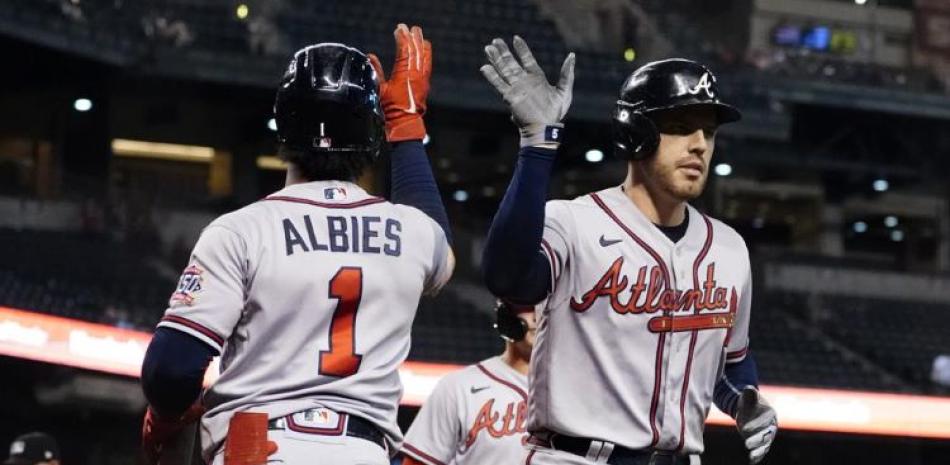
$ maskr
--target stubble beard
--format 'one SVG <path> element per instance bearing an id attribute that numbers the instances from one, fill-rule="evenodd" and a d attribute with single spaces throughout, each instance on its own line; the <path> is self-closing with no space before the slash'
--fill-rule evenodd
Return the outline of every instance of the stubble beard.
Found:
<path id="1" fill-rule="evenodd" d="M 688 202 L 694 200 L 700 196 L 704 190 L 707 179 L 705 175 L 696 181 L 684 179 L 682 175 L 678 173 L 676 167 L 657 167 L 655 163 L 646 163 L 645 170 L 650 183 L 653 184 L 654 190 L 664 193 L 671 198 L 681 202 Z"/>

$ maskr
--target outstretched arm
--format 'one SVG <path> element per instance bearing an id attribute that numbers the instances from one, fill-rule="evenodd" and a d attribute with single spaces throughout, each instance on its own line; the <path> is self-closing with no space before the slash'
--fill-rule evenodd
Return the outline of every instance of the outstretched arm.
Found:
<path id="1" fill-rule="evenodd" d="M 426 130 L 423 118 L 427 107 L 427 96 L 429 91 L 432 67 L 432 44 L 424 38 L 422 29 L 416 25 L 411 28 L 399 23 L 394 32 L 396 47 L 395 62 L 388 81 L 377 56 L 373 54 L 368 55 L 379 81 L 381 101 L 385 115 L 387 140 L 393 145 L 391 169 L 392 183 L 391 202 L 413 206 L 424 212 L 440 225 L 451 244 L 451 233 L 446 212 L 422 142 L 426 134 Z"/>
<path id="2" fill-rule="evenodd" d="M 512 179 L 491 225 L 484 249 L 482 270 L 487 287 L 497 296 L 521 303 L 534 303 L 543 299 L 551 290 L 551 266 L 540 250 L 544 226 L 545 203 L 556 150 L 528 146 L 520 151 Z"/>
<path id="3" fill-rule="evenodd" d="M 513 122 L 518 126 L 521 137 L 521 148 L 513 177 L 490 228 L 483 254 L 483 272 L 488 288 L 499 297 L 522 303 L 534 303 L 541 300 L 550 292 L 552 271 L 548 260 L 540 253 L 545 221 L 544 210 L 552 167 L 561 138 L 563 126 L 562 121 L 571 105 L 575 55 L 569 54 L 562 65 L 560 79 L 556 86 L 550 84 L 527 45 L 520 37 L 514 36 L 513 45 L 518 56 L 517 60 L 503 40 L 495 39 L 485 49 L 489 63 L 481 68 L 481 72 L 502 96 L 510 108 Z"/>

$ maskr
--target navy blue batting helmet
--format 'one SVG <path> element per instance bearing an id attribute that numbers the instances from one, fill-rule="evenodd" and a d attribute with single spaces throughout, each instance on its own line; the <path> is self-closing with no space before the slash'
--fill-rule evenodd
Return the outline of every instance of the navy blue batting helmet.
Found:
<path id="1" fill-rule="evenodd" d="M 361 152 L 377 156 L 385 140 L 383 112 L 381 108 L 377 76 L 366 55 L 354 48 L 335 43 L 321 43 L 306 47 L 296 52 L 281 81 L 277 92 L 274 110 L 279 142 L 287 147 L 310 152 Z"/>
<path id="2" fill-rule="evenodd" d="M 623 83 L 613 115 L 614 148 L 617 155 L 624 159 L 645 159 L 655 152 L 659 143 L 659 131 L 651 118 L 656 112 L 689 106 L 710 106 L 715 109 L 719 124 L 737 121 L 742 117 L 736 108 L 721 101 L 716 77 L 707 67 L 688 59 L 674 58 L 649 63 L 635 70 Z"/>

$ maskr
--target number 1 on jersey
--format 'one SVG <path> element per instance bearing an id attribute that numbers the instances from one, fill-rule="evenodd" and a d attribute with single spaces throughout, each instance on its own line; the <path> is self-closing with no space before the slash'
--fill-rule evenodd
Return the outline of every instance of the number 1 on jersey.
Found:
<path id="1" fill-rule="evenodd" d="M 355 353 L 355 321 L 362 294 L 362 269 L 358 267 L 341 267 L 331 280 L 328 293 L 330 297 L 338 301 L 330 326 L 330 333 L 329 350 L 320 352 L 320 365 L 319 374 L 337 377 L 345 377 L 356 373 L 360 365 L 362 356 Z"/>

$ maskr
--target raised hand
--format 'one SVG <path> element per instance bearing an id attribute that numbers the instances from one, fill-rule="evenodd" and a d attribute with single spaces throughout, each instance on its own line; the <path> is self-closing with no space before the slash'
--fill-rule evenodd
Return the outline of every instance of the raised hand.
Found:
<path id="1" fill-rule="evenodd" d="M 401 22 L 395 30 L 396 53 L 391 75 L 387 81 L 381 64 L 377 56 L 371 53 L 368 57 L 379 79 L 381 101 L 385 116 L 387 141 L 394 142 L 412 140 L 422 140 L 426 133 L 423 117 L 426 109 L 426 101 L 429 90 L 432 67 L 432 47 L 430 42 L 424 39 L 422 29 L 415 25 L 411 29 Z"/>
<path id="2" fill-rule="evenodd" d="M 512 119 L 519 128 L 521 135 L 521 146 L 541 146 L 556 148 L 560 140 L 561 123 L 571 104 L 574 78 L 575 55 L 571 53 L 567 56 L 562 65 L 559 80 L 556 86 L 550 84 L 525 41 L 516 35 L 513 40 L 513 46 L 518 56 L 517 60 L 504 41 L 498 37 L 484 48 L 489 63 L 480 68 L 481 72 L 502 96 L 511 109 Z"/>

